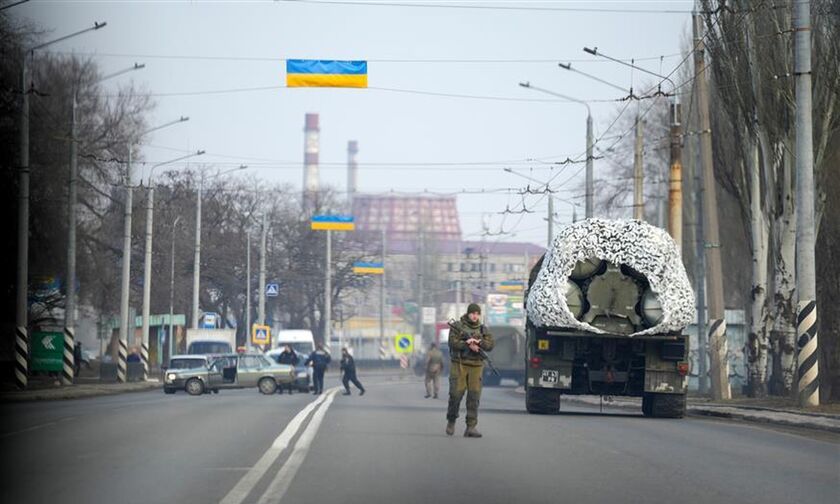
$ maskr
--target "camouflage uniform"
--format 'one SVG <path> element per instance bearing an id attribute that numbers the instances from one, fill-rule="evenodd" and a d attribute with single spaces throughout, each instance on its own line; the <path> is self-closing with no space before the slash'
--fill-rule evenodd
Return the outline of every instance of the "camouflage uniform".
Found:
<path id="1" fill-rule="evenodd" d="M 434 394 L 434 398 L 438 397 L 440 386 L 440 376 L 443 370 L 443 354 L 438 348 L 431 348 L 428 353 L 426 365 L 425 379 L 426 393 L 426 399 Z"/>
<path id="2" fill-rule="evenodd" d="M 455 328 L 450 329 L 449 338 L 449 345 L 451 357 L 449 401 L 447 415 L 448 423 L 454 423 L 459 415 L 460 404 L 465 392 L 467 393 L 466 407 L 467 411 L 466 422 L 468 428 L 473 428 L 477 425 L 478 409 L 482 386 L 483 361 L 479 353 L 471 351 L 466 343 L 467 339 L 474 338 L 480 340 L 479 346 L 486 351 L 491 351 L 494 346 L 494 340 L 491 334 L 487 333 L 482 324 L 470 322 L 468 315 L 464 315 L 459 322 L 455 323 Z"/>

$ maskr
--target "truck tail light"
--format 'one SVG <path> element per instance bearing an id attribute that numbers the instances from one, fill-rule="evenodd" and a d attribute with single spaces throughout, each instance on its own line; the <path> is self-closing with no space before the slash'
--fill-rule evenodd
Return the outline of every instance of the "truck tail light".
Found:
<path id="1" fill-rule="evenodd" d="M 678 373 L 682 376 L 684 376 L 688 375 L 689 371 L 689 363 L 687 362 L 681 362 L 677 363 L 677 369 Z"/>
<path id="2" fill-rule="evenodd" d="M 531 358 L 530 359 L 530 367 L 536 369 L 540 367 L 542 360 L 540 357 L 536 356 Z"/>

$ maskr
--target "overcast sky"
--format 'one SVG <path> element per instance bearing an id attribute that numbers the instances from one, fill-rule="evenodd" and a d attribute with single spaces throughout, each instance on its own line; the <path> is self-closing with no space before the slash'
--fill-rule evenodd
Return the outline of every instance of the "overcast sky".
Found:
<path id="1" fill-rule="evenodd" d="M 520 80 L 585 100 L 612 100 L 623 96 L 620 91 L 559 68 L 557 62 L 572 62 L 574 67 L 626 87 L 651 80 L 618 64 L 595 60 L 581 49 L 593 45 L 612 57 L 636 59 L 652 71 L 668 73 L 680 62 L 680 43 L 690 23 L 691 2 L 523 2 L 445 2 L 401 0 L 342 6 L 339 2 L 244 1 L 33 1 L 15 8 L 17 14 L 35 21 L 57 37 L 105 20 L 109 26 L 54 46 L 50 50 L 93 55 L 107 74 L 139 62 L 147 68 L 107 82 L 110 90 L 131 78 L 157 97 L 152 126 L 187 114 L 191 121 L 150 135 L 141 155 L 148 161 L 164 161 L 182 155 L 180 151 L 203 149 L 208 153 L 199 160 L 223 170 L 244 163 L 260 178 L 302 186 L 303 120 L 307 111 L 321 114 L 321 183 L 345 190 L 347 140 L 359 140 L 359 191 L 445 192 L 523 188 L 529 181 L 502 171 L 507 166 L 540 179 L 551 177 L 569 193 L 561 196 L 583 203 L 577 188 L 583 175 L 581 164 L 551 169 L 549 162 L 582 155 L 585 145 L 585 107 L 518 87 Z M 511 231 L 516 234 L 490 238 L 545 244 L 545 197 L 528 196 L 526 207 L 539 213 L 503 216 L 494 212 L 522 208 L 522 196 L 503 194 L 457 196 L 465 238 L 478 239 L 483 212 L 488 212 L 490 232 Z M 369 89 L 285 89 L 285 58 L 368 59 Z M 620 104 L 608 101 L 591 103 L 597 135 L 603 133 Z M 556 203 L 559 221 L 570 221 L 571 205 Z M 442 96 L 414 92 L 509 98 L 505 100 Z M 641 10 L 658 12 L 632 13 L 607 10 Z M 599 9 L 603 12 L 580 12 L 573 9 Z M 411 7 L 418 3 L 443 7 Z M 597 179 L 601 162 L 594 162 Z"/>

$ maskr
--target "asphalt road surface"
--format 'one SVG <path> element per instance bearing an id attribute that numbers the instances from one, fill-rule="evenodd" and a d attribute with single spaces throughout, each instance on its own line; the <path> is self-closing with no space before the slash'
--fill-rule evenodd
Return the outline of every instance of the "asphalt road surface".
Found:
<path id="1" fill-rule="evenodd" d="M 7 503 L 319 503 L 518 503 L 522 502 L 629 503 L 840 503 L 840 441 L 837 436 L 787 432 L 754 425 L 697 418 L 678 420 L 650 419 L 626 412 L 573 407 L 564 402 L 560 416 L 535 416 L 524 413 L 523 396 L 511 388 L 484 389 L 479 423 L 484 439 L 463 438 L 463 415 L 453 438 L 445 436 L 445 385 L 441 399 L 424 399 L 421 382 L 361 374 L 369 393 L 362 397 L 336 394 L 261 396 L 254 390 L 223 391 L 219 394 L 192 398 L 180 392 L 172 397 L 157 391 L 79 400 L 0 405 L 0 451 L 3 461 L 0 502 Z M 328 384 L 338 381 L 328 374 Z"/>

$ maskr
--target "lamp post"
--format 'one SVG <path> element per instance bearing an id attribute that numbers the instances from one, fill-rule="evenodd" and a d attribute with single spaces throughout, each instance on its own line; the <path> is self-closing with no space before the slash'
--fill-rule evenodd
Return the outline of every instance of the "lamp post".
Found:
<path id="1" fill-rule="evenodd" d="M 18 203 L 18 237 L 16 291 L 15 366 L 15 383 L 18 388 L 25 389 L 28 384 L 29 352 L 28 319 L 28 259 L 29 237 L 29 107 L 28 58 L 37 50 L 82 34 L 102 28 L 108 23 L 94 23 L 94 26 L 26 49 L 21 53 L 21 81 L 20 142 L 20 165 L 18 171 L 19 190 Z"/>
<path id="2" fill-rule="evenodd" d="M 151 166 L 149 173 L 146 206 L 145 254 L 144 261 L 143 292 L 141 346 L 141 358 L 143 366 L 143 381 L 147 380 L 149 367 L 149 351 L 150 303 L 153 227 L 154 188 L 153 177 L 154 170 L 158 167 L 202 155 L 206 152 L 200 149 L 196 152 Z M 183 117 L 184 122 L 189 117 Z"/>
<path id="3" fill-rule="evenodd" d="M 169 321 L 168 348 L 168 358 L 171 359 L 175 347 L 174 342 L 175 338 L 174 333 L 174 324 L 173 320 L 174 314 L 174 304 L 175 252 L 175 231 L 182 215 L 178 215 L 174 220 L 172 226 L 171 255 L 170 286 Z"/>
<path id="4" fill-rule="evenodd" d="M 78 89 L 75 83 L 72 94 L 71 116 L 69 140 L 70 144 L 68 195 L 68 234 L 67 257 L 67 270 L 65 288 L 64 357 L 62 376 L 62 383 L 67 384 L 72 384 L 75 372 L 74 357 L 75 335 L 75 313 L 76 309 L 75 296 L 76 272 L 76 225 L 77 203 L 77 149 L 76 126 Z M 97 80 L 96 84 L 132 71 L 143 69 L 145 65 L 135 63 L 132 67 L 107 75 Z"/>
<path id="5" fill-rule="evenodd" d="M 191 325 L 193 329 L 198 329 L 199 308 L 200 270 L 201 242 L 201 211 L 203 187 L 206 177 L 202 170 L 197 196 L 196 215 L 195 242 L 194 261 L 193 291 L 192 308 L 192 318 Z M 209 178 L 215 178 L 229 173 L 246 169 L 248 165 L 240 165 L 239 167 L 216 174 Z"/>
<path id="6" fill-rule="evenodd" d="M 120 323 L 117 376 L 119 382 L 124 383 L 127 378 L 127 368 L 128 330 L 129 324 L 134 327 L 134 321 L 129 321 L 130 269 L 131 247 L 131 237 L 133 194 L 131 185 L 132 177 L 131 169 L 133 145 L 130 139 L 128 146 L 125 181 L 126 189 L 126 194 L 124 214 L 124 227 L 123 250 L 121 280 Z M 188 118 L 180 117 L 180 118 L 146 130 L 140 133 L 134 140 L 138 140 L 147 134 L 188 120 Z"/>
<path id="7" fill-rule="evenodd" d="M 531 85 L 530 82 L 520 82 L 519 86 L 571 101 L 585 106 L 587 110 L 586 127 L 586 166 L 585 197 L 585 217 L 589 218 L 593 217 L 594 203 L 593 156 L 593 131 L 591 109 L 588 102 L 542 88 Z M 549 195 L 549 204 L 552 205 L 551 200 L 551 195 Z"/>

